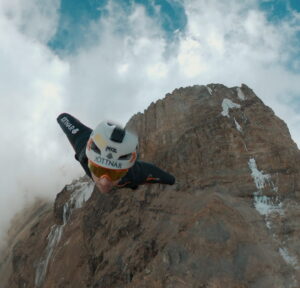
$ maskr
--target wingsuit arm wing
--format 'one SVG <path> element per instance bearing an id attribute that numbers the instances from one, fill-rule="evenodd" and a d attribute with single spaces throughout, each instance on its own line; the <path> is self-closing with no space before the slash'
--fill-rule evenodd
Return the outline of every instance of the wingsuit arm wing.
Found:
<path id="1" fill-rule="evenodd" d="M 77 119 L 71 115 L 67 113 L 62 113 L 57 117 L 57 121 L 60 126 L 67 137 L 75 152 L 75 156 L 76 160 L 80 162 L 81 165 L 87 174 L 87 175 L 91 177 L 90 172 L 87 165 L 87 161 L 85 151 L 86 145 L 91 133 L 92 133 L 92 129 L 91 129 L 83 124 Z"/>
<path id="2" fill-rule="evenodd" d="M 142 172 L 144 180 L 144 183 L 157 183 L 173 185 L 175 182 L 175 177 L 169 173 L 165 171 L 151 163 L 140 161 L 140 165 L 142 166 Z"/>

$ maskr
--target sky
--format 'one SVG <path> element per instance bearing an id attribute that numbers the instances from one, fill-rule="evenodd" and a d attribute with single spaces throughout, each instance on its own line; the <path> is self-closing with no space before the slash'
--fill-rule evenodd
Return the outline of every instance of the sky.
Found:
<path id="1" fill-rule="evenodd" d="M 221 83 L 229 87 L 238 86 L 245 82 L 287 124 L 294 140 L 300 147 L 300 30 L 300 1 L 245 0 L 85 0 L 0 0 L 0 125 L 2 133 L 0 155 L 1 159 L 0 190 L 0 239 L 4 235 L 14 214 L 37 197 L 41 196 L 53 200 L 58 192 L 75 178 L 85 174 L 75 159 L 71 148 L 55 119 L 61 112 L 68 112 L 92 128 L 103 119 L 113 120 L 125 124 L 133 114 L 144 111 L 150 103 L 162 98 L 176 88 L 198 84 Z"/>

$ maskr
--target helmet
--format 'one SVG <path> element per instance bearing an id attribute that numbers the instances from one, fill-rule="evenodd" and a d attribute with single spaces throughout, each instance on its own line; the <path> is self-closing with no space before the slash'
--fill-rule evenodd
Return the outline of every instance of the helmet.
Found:
<path id="1" fill-rule="evenodd" d="M 110 122 L 104 121 L 99 124 L 92 132 L 89 139 L 87 144 L 86 151 L 87 158 L 95 164 L 101 166 L 105 168 L 119 170 L 128 169 L 134 165 L 137 155 L 138 139 L 136 135 L 124 129 L 118 125 Z"/>

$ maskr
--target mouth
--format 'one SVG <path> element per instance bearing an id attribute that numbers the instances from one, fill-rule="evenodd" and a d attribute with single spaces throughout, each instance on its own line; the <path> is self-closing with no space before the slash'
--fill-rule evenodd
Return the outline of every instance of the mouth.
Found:
<path id="1" fill-rule="evenodd" d="M 101 183 L 97 182 L 95 182 L 96 185 L 101 192 L 106 193 L 112 190 L 113 186 L 114 185 L 107 185 L 103 186 Z"/>

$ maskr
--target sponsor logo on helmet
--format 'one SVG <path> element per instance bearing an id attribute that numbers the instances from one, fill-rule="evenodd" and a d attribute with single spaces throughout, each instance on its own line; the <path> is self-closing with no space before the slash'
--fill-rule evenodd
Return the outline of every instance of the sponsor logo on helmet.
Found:
<path id="1" fill-rule="evenodd" d="M 117 153 L 117 149 L 113 147 L 107 146 L 106 149 L 106 151 L 108 151 L 112 152 Z"/>
<path id="2" fill-rule="evenodd" d="M 106 157 L 106 158 L 111 159 L 113 158 L 112 153 L 109 153 Z"/>
<path id="3" fill-rule="evenodd" d="M 103 137 L 99 134 L 95 134 L 93 137 L 94 140 L 97 146 L 102 149 L 107 146 L 107 143 Z"/>
<path id="4" fill-rule="evenodd" d="M 60 120 L 68 130 L 72 132 L 71 133 L 75 135 L 79 130 L 80 129 L 76 128 L 72 123 L 71 124 L 67 117 L 64 117 Z"/>
<path id="5" fill-rule="evenodd" d="M 111 167 L 114 168 L 118 169 L 122 169 L 122 164 L 108 159 L 100 157 L 102 156 L 97 156 L 95 159 L 95 160 L 99 165 L 103 164 L 101 165 L 106 165 Z"/>

